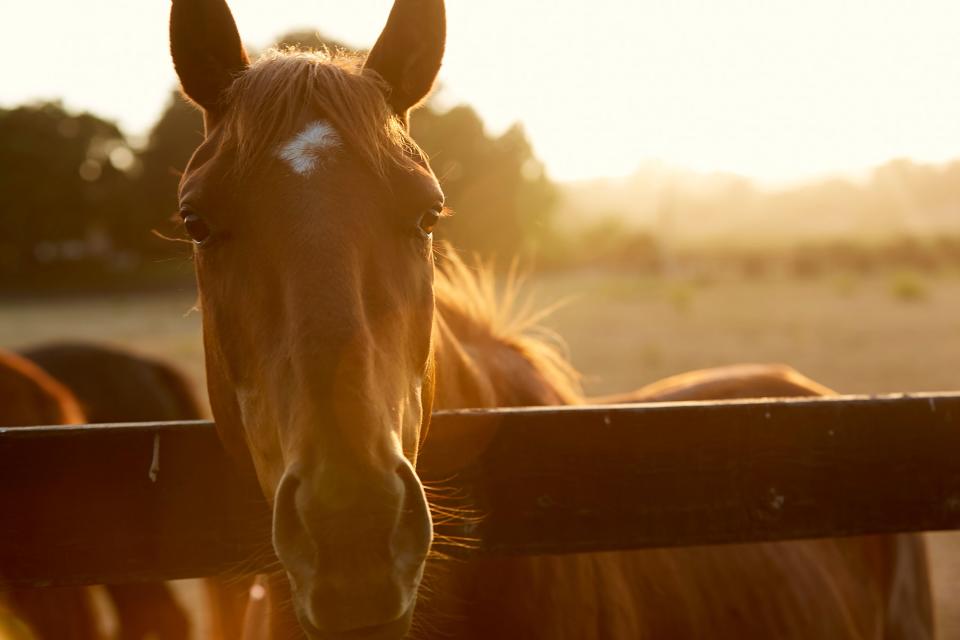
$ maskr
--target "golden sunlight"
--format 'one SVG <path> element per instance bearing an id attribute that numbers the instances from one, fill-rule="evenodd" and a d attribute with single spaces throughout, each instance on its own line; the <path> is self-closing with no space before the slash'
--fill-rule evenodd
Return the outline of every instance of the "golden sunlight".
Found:
<path id="1" fill-rule="evenodd" d="M 590 3 L 496 0 L 481 3 L 449 2 L 449 45 L 437 100 L 443 105 L 472 104 L 495 132 L 521 121 L 551 176 L 560 180 L 629 174 L 647 160 L 696 170 L 734 172 L 767 182 L 793 182 L 827 173 L 861 171 L 899 156 L 936 163 L 954 157 L 960 149 L 960 39 L 955 37 L 960 7 L 949 1 L 861 3 L 728 1 L 705 3 L 682 0 L 665 4 L 599 0 Z M 7 59 L 28 48 L 34 59 L 29 68 L 9 64 L 0 93 L 0 104 L 8 106 L 25 100 L 62 96 L 68 107 L 92 110 L 117 119 L 130 135 L 144 134 L 160 111 L 174 80 L 166 52 L 165 2 L 134 7 L 118 0 L 105 0 L 90 7 L 50 0 L 26 5 L 0 27 L 0 42 Z M 299 0 L 267 3 L 260 0 L 238 0 L 231 5 L 247 41 L 260 49 L 291 28 L 312 28 L 361 48 L 373 42 L 390 0 L 354 2 Z M 33 25 L 43 23 L 54 48 L 35 48 Z M 84 50 L 84 56 L 63 57 L 63 49 Z"/>
<path id="2" fill-rule="evenodd" d="M 122 637 L 501 638 L 699 639 L 706 632 L 722 638 L 960 638 L 960 520 L 957 516 L 960 395 L 960 0 L 33 0 L 9 5 L 0 26 L 0 461 L 0 640 Z"/>
<path id="3" fill-rule="evenodd" d="M 826 172 L 858 170 L 902 155 L 929 161 L 944 161 L 960 152 L 960 73 L 954 61 L 960 58 L 960 41 L 954 36 L 960 10 L 954 2 L 839 3 L 819 0 L 805 3 L 743 1 L 642 3 L 601 0 L 589 3 L 457 3 L 452 6 L 454 36 L 446 70 L 451 94 L 468 93 L 488 119 L 503 124 L 520 116 L 553 175 L 561 179 L 632 172 L 641 159 L 656 159 L 688 168 L 736 172 L 769 181 L 791 181 Z"/>

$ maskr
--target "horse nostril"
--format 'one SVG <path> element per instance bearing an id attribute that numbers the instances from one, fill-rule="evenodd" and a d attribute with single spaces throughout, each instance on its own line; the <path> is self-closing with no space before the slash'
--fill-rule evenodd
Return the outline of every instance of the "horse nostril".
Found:
<path id="1" fill-rule="evenodd" d="M 416 564 L 421 562 L 425 559 L 432 541 L 432 521 L 423 486 L 409 461 L 403 459 L 396 470 L 403 484 L 404 494 L 403 512 L 397 538 L 397 542 L 404 547 L 409 560 Z"/>
<path id="2" fill-rule="evenodd" d="M 401 458 L 396 468 L 396 472 L 401 476 L 405 483 L 412 482 L 419 489 L 421 485 L 420 481 L 412 464 L 405 458 Z"/>
<path id="3" fill-rule="evenodd" d="M 302 483 L 301 479 L 295 471 L 288 469 L 282 477 L 275 493 L 273 516 L 273 544 L 278 556 L 286 564 L 308 561 L 313 549 L 313 542 L 306 527 L 297 503 L 297 495 Z"/>
<path id="4" fill-rule="evenodd" d="M 401 480 L 404 493 L 405 508 L 409 508 L 417 506 L 424 502 L 424 492 L 422 484 L 411 464 L 405 458 L 397 465 L 396 472 Z"/>

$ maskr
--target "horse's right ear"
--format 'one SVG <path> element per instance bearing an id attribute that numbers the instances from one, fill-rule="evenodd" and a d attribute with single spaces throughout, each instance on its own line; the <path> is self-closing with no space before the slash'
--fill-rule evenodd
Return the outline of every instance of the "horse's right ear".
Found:
<path id="1" fill-rule="evenodd" d="M 249 60 L 243 46 L 232 15 L 225 0 L 173 0 L 170 21 L 170 43 L 173 62 L 185 94 L 209 113 L 216 113 L 221 107 L 221 96 L 236 76 L 248 66 Z"/>

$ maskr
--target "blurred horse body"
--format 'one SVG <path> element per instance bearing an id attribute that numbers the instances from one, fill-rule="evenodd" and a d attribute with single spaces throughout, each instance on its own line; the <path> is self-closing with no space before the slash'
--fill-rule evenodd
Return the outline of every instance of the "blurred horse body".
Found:
<path id="1" fill-rule="evenodd" d="M 203 419 L 207 414 L 198 398 L 192 382 L 173 365 L 161 360 L 112 346 L 82 342 L 63 341 L 33 346 L 22 350 L 21 355 L 33 362 L 69 389 L 78 401 L 89 423 L 109 423 L 190 420 Z"/>
<path id="2" fill-rule="evenodd" d="M 102 640 L 96 610 L 88 589 L 81 587 L 67 587 L 2 590 L 2 567 L 0 567 L 0 637 L 12 636 L 13 640 Z M 12 353 L 0 351 L 0 427 L 19 427 L 36 425 L 79 424 L 85 420 L 79 404 L 69 390 L 34 364 Z M 49 496 L 51 508 L 56 508 L 57 496 Z"/>
<path id="3" fill-rule="evenodd" d="M 595 404 L 611 404 L 653 402 L 677 402 L 681 401 L 788 397 L 833 395 L 832 390 L 798 372 L 790 366 L 779 364 L 738 364 L 686 372 L 656 381 L 630 392 L 591 397 L 588 402 Z"/>
<path id="4" fill-rule="evenodd" d="M 70 390 L 90 423 L 109 423 L 196 420 L 205 418 L 207 414 L 196 393 L 194 384 L 172 363 L 117 347 L 81 342 L 57 342 L 31 347 L 22 351 L 22 355 L 38 365 Z M 119 626 L 118 640 L 181 640 L 190 637 L 189 618 L 175 598 L 169 585 L 159 582 L 105 585 L 116 608 Z M 210 636 L 202 640 L 230 640 L 239 636 L 239 627 L 246 599 L 246 582 L 241 580 L 210 578 L 205 581 L 210 599 L 211 627 Z"/>

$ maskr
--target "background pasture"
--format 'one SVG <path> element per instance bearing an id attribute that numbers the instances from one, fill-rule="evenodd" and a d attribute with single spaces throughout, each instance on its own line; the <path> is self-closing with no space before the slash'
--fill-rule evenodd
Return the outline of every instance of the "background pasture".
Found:
<path id="1" fill-rule="evenodd" d="M 815 278 L 658 278 L 623 270 L 581 269 L 538 273 L 531 276 L 527 289 L 536 305 L 568 301 L 544 322 L 562 336 L 590 394 L 626 390 L 679 371 L 736 362 L 785 362 L 843 393 L 950 390 L 960 387 L 960 273 L 949 271 L 925 276 L 883 271 L 866 275 L 836 274 Z M 0 300 L 0 347 L 15 347 L 66 337 L 107 341 L 171 359 L 184 367 L 201 386 L 203 369 L 199 313 L 192 310 L 196 298 L 191 285 L 159 293 L 42 299 L 17 297 Z M 931 558 L 942 638 L 960 638 L 960 534 L 930 534 Z M 187 587 L 182 594 L 196 593 Z"/>

